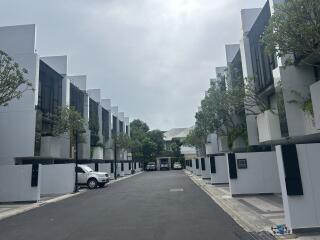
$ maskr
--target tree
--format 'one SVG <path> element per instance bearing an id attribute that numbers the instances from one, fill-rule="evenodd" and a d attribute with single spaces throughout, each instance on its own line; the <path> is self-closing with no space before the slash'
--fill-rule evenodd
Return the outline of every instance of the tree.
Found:
<path id="1" fill-rule="evenodd" d="M 54 121 L 53 134 L 57 136 L 67 133 L 70 137 L 70 142 L 71 146 L 75 147 L 77 136 L 79 142 L 84 142 L 84 140 L 82 136 L 85 131 L 85 120 L 78 111 L 75 110 L 74 107 L 64 107 L 57 109 L 57 113 L 54 118 Z"/>
<path id="2" fill-rule="evenodd" d="M 20 67 L 18 63 L 14 62 L 14 60 L 6 53 L 0 50 L 0 106 L 7 106 L 9 102 L 13 99 L 17 99 L 21 98 L 23 93 L 29 90 L 33 90 L 32 85 L 25 77 L 25 74 L 27 74 L 27 70 Z"/>
<path id="3" fill-rule="evenodd" d="M 158 155 L 159 155 L 163 152 L 165 143 L 164 140 L 164 136 L 162 131 L 158 130 L 152 130 L 147 132 L 147 136 L 156 146 L 155 154 Z"/>
<path id="4" fill-rule="evenodd" d="M 163 134 L 160 130 L 151 130 L 150 132 L 148 125 L 144 122 L 138 119 L 136 119 L 130 123 L 131 147 L 132 155 L 134 160 L 143 161 L 145 164 L 150 161 L 154 161 L 156 156 L 158 156 L 162 152 L 164 147 Z"/>
<path id="5" fill-rule="evenodd" d="M 127 150 L 131 148 L 132 144 L 131 138 L 126 134 L 122 133 L 118 134 L 120 135 L 113 135 L 113 139 L 116 143 L 117 150 L 118 149 L 122 149 Z"/>
<path id="6" fill-rule="evenodd" d="M 262 37 L 262 41 L 265 46 L 267 52 L 271 55 L 276 54 L 279 58 L 289 54 L 295 54 L 302 57 L 310 55 L 313 55 L 318 58 L 320 57 L 320 7 L 319 0 L 288 0 L 281 4 L 275 5 L 275 11 L 265 32 Z"/>

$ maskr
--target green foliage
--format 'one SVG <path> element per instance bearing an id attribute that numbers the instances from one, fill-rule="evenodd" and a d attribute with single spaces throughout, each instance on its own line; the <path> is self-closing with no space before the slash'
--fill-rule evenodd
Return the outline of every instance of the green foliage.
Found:
<path id="1" fill-rule="evenodd" d="M 311 97 L 309 98 L 303 102 L 302 109 L 303 111 L 307 113 L 313 117 L 314 117 L 314 114 L 312 101 Z"/>
<path id="2" fill-rule="evenodd" d="M 293 53 L 299 56 L 315 55 L 316 57 L 320 57 L 320 7 L 319 0 L 288 0 L 283 4 L 275 5 L 275 12 L 271 18 L 270 22 L 262 38 L 262 43 L 264 44 L 269 55 L 275 54 L 280 57 Z"/>
<path id="3" fill-rule="evenodd" d="M 0 106 L 7 106 L 9 101 L 13 99 L 20 99 L 23 93 L 29 90 L 33 90 L 32 85 L 25 77 L 25 74 L 27 74 L 27 70 L 21 67 L 6 53 L 0 50 Z"/>
<path id="4" fill-rule="evenodd" d="M 142 121 L 137 119 L 131 122 L 130 124 L 131 146 L 132 155 L 134 160 L 143 160 L 145 163 L 152 160 L 154 161 L 156 156 L 158 156 L 163 150 L 164 146 L 163 133 L 159 130 L 155 130 L 149 131 L 148 125 Z"/>
<path id="5" fill-rule="evenodd" d="M 147 132 L 147 136 L 156 146 L 155 153 L 156 155 L 160 155 L 162 152 L 164 148 L 164 136 L 162 131 L 158 130 L 152 130 Z"/>
<path id="6" fill-rule="evenodd" d="M 118 149 L 125 149 L 127 150 L 131 148 L 132 144 L 131 138 L 127 135 L 123 133 L 120 134 L 115 136 L 113 136 L 113 138 L 116 142 L 116 145 Z"/>
<path id="7" fill-rule="evenodd" d="M 78 134 L 79 139 L 79 142 L 83 142 L 85 140 L 81 137 L 85 131 L 85 120 L 81 115 L 80 113 L 76 111 L 73 107 L 63 107 L 57 109 L 57 113 L 54 117 L 54 121 L 53 134 L 57 136 L 63 134 L 68 133 L 70 137 L 71 143 L 74 147 L 76 135 Z"/>

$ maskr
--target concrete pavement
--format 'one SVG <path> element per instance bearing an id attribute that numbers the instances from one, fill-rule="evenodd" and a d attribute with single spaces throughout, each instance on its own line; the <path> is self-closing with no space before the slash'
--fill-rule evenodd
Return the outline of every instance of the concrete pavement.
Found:
<path id="1" fill-rule="evenodd" d="M 79 240 L 83 239 L 98 240 L 136 239 L 143 240 L 157 239 L 166 240 L 180 239 L 189 240 L 200 239 L 249 240 L 254 238 L 246 232 L 207 195 L 199 188 L 181 171 L 172 171 L 168 172 L 156 172 L 144 173 L 133 177 L 128 180 L 117 182 L 106 188 L 87 192 L 59 202 L 52 203 L 25 213 L 5 219 L 0 222 L 0 239 L 13 240 L 31 239 L 36 240 L 66 240 Z"/>

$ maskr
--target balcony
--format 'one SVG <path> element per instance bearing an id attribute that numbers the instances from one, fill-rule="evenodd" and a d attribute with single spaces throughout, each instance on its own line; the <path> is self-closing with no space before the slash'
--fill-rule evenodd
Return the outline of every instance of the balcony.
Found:
<path id="1" fill-rule="evenodd" d="M 318 81 L 316 82 L 310 86 L 310 89 L 312 101 L 314 115 L 314 119 L 315 125 L 317 129 L 320 129 L 320 94 L 319 96 L 320 90 L 320 81 Z"/>
<path id="2" fill-rule="evenodd" d="M 265 142 L 269 142 L 269 141 L 281 139 L 281 133 L 279 116 L 275 113 L 270 110 L 267 110 L 257 116 L 257 121 L 259 137 L 259 141 L 260 143 Z"/>

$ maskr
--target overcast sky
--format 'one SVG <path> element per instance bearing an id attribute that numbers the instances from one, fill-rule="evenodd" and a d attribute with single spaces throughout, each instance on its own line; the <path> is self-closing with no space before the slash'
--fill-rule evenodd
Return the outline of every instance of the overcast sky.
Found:
<path id="1" fill-rule="evenodd" d="M 103 98 L 112 98 L 112 103 L 132 119 L 138 118 L 147 122 L 150 127 L 165 130 L 176 127 L 188 127 L 194 124 L 194 115 L 209 84 L 209 79 L 213 77 L 215 73 L 214 68 L 225 64 L 225 55 L 224 44 L 239 43 L 240 33 L 240 8 L 261 7 L 266 0 L 84 0 L 0 0 L 0 26 L 34 23 L 37 25 L 37 48 L 40 56 L 53 55 L 68 55 L 69 63 L 69 74 L 87 74 L 89 88 L 101 88 Z"/>

